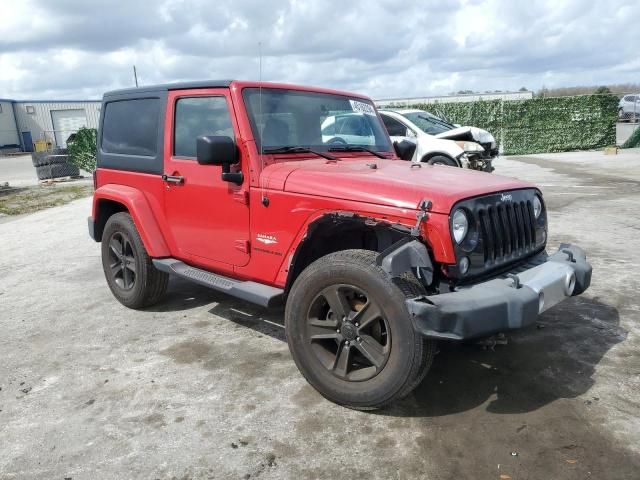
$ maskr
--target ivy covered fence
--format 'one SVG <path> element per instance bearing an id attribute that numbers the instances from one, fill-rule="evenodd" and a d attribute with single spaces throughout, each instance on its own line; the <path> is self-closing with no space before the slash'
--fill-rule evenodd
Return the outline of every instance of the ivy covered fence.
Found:
<path id="1" fill-rule="evenodd" d="M 614 95 L 586 95 L 567 97 L 540 97 L 528 100 L 510 101 L 497 100 L 489 101 L 439 103 L 435 104 L 419 104 L 404 108 L 416 108 L 428 111 L 453 123 L 475 126 L 485 129 L 492 133 L 501 146 L 504 155 L 515 155 L 595 149 L 613 145 L 616 141 L 615 126 L 617 119 L 618 98 Z"/>

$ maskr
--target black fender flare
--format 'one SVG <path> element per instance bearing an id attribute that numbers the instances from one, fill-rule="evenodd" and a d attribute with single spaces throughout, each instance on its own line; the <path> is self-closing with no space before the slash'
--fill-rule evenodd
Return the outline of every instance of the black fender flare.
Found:
<path id="1" fill-rule="evenodd" d="M 433 265 L 427 249 L 425 245 L 413 237 L 405 237 L 392 245 L 377 256 L 376 263 L 391 277 L 398 277 L 407 272 L 415 274 L 423 284 L 430 285 L 433 280 Z"/>

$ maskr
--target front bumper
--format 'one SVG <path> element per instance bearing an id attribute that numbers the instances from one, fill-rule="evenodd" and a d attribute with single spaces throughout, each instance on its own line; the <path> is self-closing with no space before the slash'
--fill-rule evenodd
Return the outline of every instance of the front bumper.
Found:
<path id="1" fill-rule="evenodd" d="M 557 253 L 550 256 L 543 252 L 537 260 L 538 264 L 516 274 L 508 274 L 482 283 L 460 288 L 456 292 L 413 298 L 406 301 L 415 329 L 425 337 L 455 340 L 461 340 L 489 335 L 506 330 L 521 328 L 534 323 L 540 314 L 569 297 L 582 293 L 590 286 L 592 267 L 586 260 L 585 252 L 578 246 L 563 243 Z"/>
<path id="2" fill-rule="evenodd" d="M 87 222 L 88 220 L 88 228 L 90 237 L 95 241 L 99 240 L 96 240 L 95 231 L 95 222 L 93 217 L 88 217 Z"/>

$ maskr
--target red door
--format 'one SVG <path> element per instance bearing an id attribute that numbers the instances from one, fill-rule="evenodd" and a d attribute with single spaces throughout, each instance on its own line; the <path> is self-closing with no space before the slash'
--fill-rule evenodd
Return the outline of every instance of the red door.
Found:
<path id="1" fill-rule="evenodd" d="M 211 267 L 241 266 L 249 262 L 249 230 L 248 179 L 241 186 L 221 180 L 221 166 L 199 165 L 196 158 L 196 138 L 202 135 L 226 135 L 238 139 L 238 128 L 227 89 L 169 91 L 165 129 L 165 147 L 164 174 L 170 177 L 165 180 L 165 210 L 169 229 L 173 236 L 175 254 L 179 259 Z M 248 178 L 246 166 L 247 158 L 240 158 L 239 166 Z"/>

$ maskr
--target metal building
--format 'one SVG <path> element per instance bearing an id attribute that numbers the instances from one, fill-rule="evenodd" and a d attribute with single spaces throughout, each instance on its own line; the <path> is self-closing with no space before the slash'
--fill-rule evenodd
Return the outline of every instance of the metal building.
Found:
<path id="1" fill-rule="evenodd" d="M 79 100 L 45 101 L 41 100 L 20 100 L 20 101 L 0 99 L 0 149 L 17 148 L 23 151 L 33 151 L 35 142 L 43 140 L 52 146 L 65 147 L 67 138 L 82 127 L 98 128 L 101 101 Z"/>

